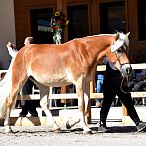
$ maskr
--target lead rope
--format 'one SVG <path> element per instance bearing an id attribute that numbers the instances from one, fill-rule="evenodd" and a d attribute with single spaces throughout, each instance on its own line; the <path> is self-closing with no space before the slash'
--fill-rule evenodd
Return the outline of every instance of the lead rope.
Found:
<path id="1" fill-rule="evenodd" d="M 132 93 L 130 92 L 125 92 L 122 87 L 124 86 L 122 86 L 124 82 L 124 79 L 127 79 L 127 83 L 128 82 L 128 78 L 126 76 L 125 78 L 123 76 L 121 83 L 120 88 L 123 93 Z"/>
<path id="2" fill-rule="evenodd" d="M 122 86 L 125 78 L 126 80 L 127 78 L 127 82 L 128 82 L 128 78 L 127 77 L 123 77 L 121 83 L 120 88 L 123 93 L 131 93 L 129 92 L 125 92 L 122 87 L 124 86 Z M 119 59 L 116 51 L 115 50 L 115 55 L 120 65 L 122 65 Z"/>

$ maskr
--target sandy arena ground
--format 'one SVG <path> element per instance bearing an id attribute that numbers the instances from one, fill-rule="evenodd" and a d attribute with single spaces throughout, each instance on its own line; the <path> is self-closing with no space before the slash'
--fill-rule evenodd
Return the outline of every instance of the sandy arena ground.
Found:
<path id="1" fill-rule="evenodd" d="M 98 124 L 92 124 L 88 126 L 92 129 L 93 134 L 91 135 L 84 135 L 82 134 L 82 130 L 74 126 L 71 130 L 67 130 L 65 127 L 61 127 L 62 131 L 62 133 L 58 133 L 52 132 L 50 127 L 44 126 L 12 126 L 12 129 L 14 133 L 9 134 L 5 134 L 4 131 L 5 130 L 3 126 L 0 126 L 0 146 L 145 146 L 146 144 L 146 132 L 144 132 L 138 133 L 134 125 L 128 125 L 124 126 L 121 121 L 122 115 L 121 108 L 119 108 L 115 107 L 111 108 L 108 116 L 108 120 L 107 124 L 112 132 L 110 133 L 97 133 L 98 128 Z M 92 116 L 92 120 L 96 122 L 99 122 L 99 117 L 100 109 L 98 108 L 93 108 L 92 111 L 93 115 Z M 138 114 L 142 120 L 146 110 L 146 106 L 142 107 L 136 107 Z M 19 114 L 20 111 L 16 111 L 19 113 L 14 113 L 15 115 Z"/>
<path id="2" fill-rule="evenodd" d="M 62 129 L 62 133 L 53 133 L 49 127 L 35 126 L 12 126 L 12 129 L 14 133 L 9 134 L 5 134 L 4 132 L 4 128 L 2 125 L 0 128 L 0 146 L 29 146 L 112 146 L 116 145 L 121 146 L 142 146 L 146 145 L 146 132 L 138 133 L 135 128 L 134 126 L 114 126 L 109 128 L 112 130 L 112 133 L 97 133 L 97 130 L 98 126 L 96 125 L 89 125 L 92 130 L 93 134 L 89 135 L 84 135 L 82 134 L 82 130 L 78 128 L 74 128 L 70 130 L 65 129 Z"/>

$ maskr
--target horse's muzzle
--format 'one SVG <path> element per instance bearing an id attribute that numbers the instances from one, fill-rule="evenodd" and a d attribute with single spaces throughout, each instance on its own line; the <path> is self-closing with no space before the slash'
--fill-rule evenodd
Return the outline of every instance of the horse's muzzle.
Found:
<path id="1" fill-rule="evenodd" d="M 132 68 L 130 64 L 126 63 L 127 64 L 122 64 L 121 67 L 120 71 L 121 71 L 122 76 L 127 77 L 125 76 L 130 76 L 132 72 Z"/>

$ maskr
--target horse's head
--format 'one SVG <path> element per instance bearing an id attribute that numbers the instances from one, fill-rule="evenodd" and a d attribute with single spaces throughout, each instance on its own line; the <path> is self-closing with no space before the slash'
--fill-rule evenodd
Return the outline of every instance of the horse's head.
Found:
<path id="1" fill-rule="evenodd" d="M 129 61 L 127 52 L 129 47 L 129 41 L 128 37 L 130 33 L 125 34 L 121 33 L 117 33 L 115 36 L 115 39 L 111 45 L 109 50 L 107 54 L 107 56 L 112 63 L 113 63 L 116 68 L 120 70 L 122 75 L 125 76 L 129 76 L 131 74 L 132 70 L 131 66 Z"/>

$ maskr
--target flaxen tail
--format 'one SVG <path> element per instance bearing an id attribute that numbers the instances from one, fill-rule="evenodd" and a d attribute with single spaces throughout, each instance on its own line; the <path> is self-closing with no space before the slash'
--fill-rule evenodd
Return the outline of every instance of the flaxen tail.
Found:
<path id="1" fill-rule="evenodd" d="M 3 79 L 0 81 L 0 118 L 5 118 L 6 114 L 6 109 L 7 111 L 6 103 L 8 102 L 6 102 L 8 97 L 9 97 L 12 86 L 12 68 L 13 60 L 15 59 L 14 57 L 7 72 Z"/>

